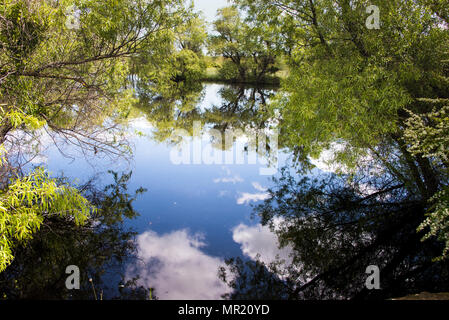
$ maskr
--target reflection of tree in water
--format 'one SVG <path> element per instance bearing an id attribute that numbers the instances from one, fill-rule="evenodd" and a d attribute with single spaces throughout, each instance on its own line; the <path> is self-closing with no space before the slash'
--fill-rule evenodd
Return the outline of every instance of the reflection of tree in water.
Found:
<path id="1" fill-rule="evenodd" d="M 281 246 L 289 245 L 293 248 L 291 265 L 286 265 L 278 261 L 270 265 L 260 261 L 246 263 L 239 259 L 229 260 L 230 274 L 221 269 L 221 278 L 236 290 L 228 297 L 233 299 L 282 297 L 292 299 L 366 299 L 395 297 L 422 291 L 449 291 L 449 265 L 447 261 L 432 262 L 441 252 L 443 244 L 435 241 L 421 242 L 422 235 L 416 231 L 425 213 L 425 203 L 405 186 L 387 175 L 365 175 L 361 173 L 356 177 L 340 176 L 329 174 L 313 178 L 304 177 L 296 178 L 284 168 L 280 177 L 275 180 L 275 186 L 269 191 L 272 197 L 254 209 L 264 225 L 269 225 L 278 236 Z M 369 265 L 377 265 L 380 269 L 381 290 L 369 290 L 365 288 L 365 281 L 368 276 L 365 271 Z"/>
<path id="2" fill-rule="evenodd" d="M 202 85 L 200 89 L 186 92 L 171 92 L 164 95 L 159 95 L 155 96 L 150 94 L 145 94 L 141 95 L 137 106 L 140 111 L 144 113 L 147 119 L 154 127 L 154 139 L 161 142 L 169 140 L 177 129 L 183 129 L 192 132 L 193 122 L 201 119 L 201 111 L 199 107 L 199 103 L 203 97 L 202 92 Z"/>
<path id="3" fill-rule="evenodd" d="M 114 274 L 119 274 L 123 263 L 132 257 L 135 251 L 135 244 L 131 241 L 136 233 L 124 229 L 123 224 L 124 219 L 132 219 L 138 215 L 133 206 L 133 202 L 139 194 L 145 192 L 143 188 L 138 189 L 134 195 L 128 193 L 127 185 L 132 173 L 120 175 L 111 171 L 115 182 L 107 186 L 102 190 L 98 190 L 93 179 L 80 188 L 86 196 L 99 210 L 89 221 L 86 225 L 76 226 L 72 220 L 56 216 L 45 220 L 40 230 L 34 234 L 33 238 L 27 245 L 16 247 L 14 254 L 15 258 L 13 262 L 4 272 L 0 273 L 0 294 L 2 298 L 11 299 L 94 299 L 94 285 L 97 300 L 104 294 L 103 298 L 146 299 L 149 295 L 149 289 L 135 286 L 132 280 L 119 286 L 120 279 L 109 278 Z M 64 272 L 68 265 L 77 265 L 80 270 L 80 290 L 66 290 L 65 281 L 69 275 Z"/>
<path id="4" fill-rule="evenodd" d="M 273 94 L 273 90 L 266 88 L 261 88 L 253 87 L 253 88 L 234 86 L 226 86 L 220 89 L 219 94 L 223 101 L 221 106 L 212 106 L 204 111 L 204 122 L 211 125 L 215 129 L 217 129 L 223 133 L 228 129 L 233 130 L 239 129 L 244 131 L 251 129 L 262 129 L 265 125 L 267 118 L 266 109 L 265 109 L 267 101 Z"/>
<path id="5" fill-rule="evenodd" d="M 233 291 L 222 296 L 226 299 L 239 300 L 281 300 L 288 299 L 290 294 L 293 290 L 295 284 L 288 278 L 286 279 L 282 277 L 288 272 L 289 267 L 284 265 L 283 261 L 273 261 L 269 265 L 257 259 L 255 261 L 238 258 L 231 258 L 226 260 L 226 267 L 219 267 L 219 277 L 222 281 L 226 282 Z"/>
<path id="6" fill-rule="evenodd" d="M 205 127 L 219 130 L 224 136 L 225 130 L 241 130 L 245 132 L 264 128 L 268 116 L 265 112 L 265 107 L 268 99 L 273 95 L 273 88 L 253 88 L 234 86 L 225 86 L 218 91 L 222 101 L 220 106 L 215 105 L 207 106 L 201 109 L 201 102 L 204 97 L 204 91 L 202 86 L 200 90 L 173 90 L 163 95 L 141 94 L 138 108 L 146 115 L 147 119 L 155 127 L 154 134 L 155 139 L 159 141 L 166 141 L 172 139 L 172 134 L 178 129 L 183 129 L 192 134 L 194 121 L 201 121 Z"/>

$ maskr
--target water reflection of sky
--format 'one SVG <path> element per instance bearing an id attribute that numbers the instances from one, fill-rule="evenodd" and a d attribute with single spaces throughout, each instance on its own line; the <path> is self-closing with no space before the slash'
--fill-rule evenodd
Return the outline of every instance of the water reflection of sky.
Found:
<path id="1" fill-rule="evenodd" d="M 224 264 L 224 258 L 239 256 L 254 258 L 257 253 L 263 253 L 266 260 L 275 257 L 277 250 L 276 238 L 267 228 L 263 228 L 250 218 L 252 205 L 267 198 L 266 188 L 270 186 L 271 177 L 259 175 L 260 165 L 192 165 L 175 165 L 170 162 L 170 147 L 163 143 L 156 143 L 147 136 L 131 138 L 134 148 L 133 160 L 129 164 L 124 161 L 112 162 L 105 160 L 96 160 L 94 165 L 88 164 L 82 157 L 77 157 L 74 161 L 64 158 L 54 149 L 50 148 L 47 152 L 47 165 L 52 173 L 64 172 L 65 176 L 85 181 L 97 173 L 109 170 L 120 171 L 133 170 L 133 175 L 128 188 L 132 191 L 142 186 L 148 190 L 133 205 L 141 217 L 126 223 L 140 234 L 137 239 L 142 264 L 128 267 L 129 275 L 138 273 L 146 286 L 156 288 L 156 294 L 162 299 L 218 299 L 227 289 L 217 276 L 218 267 Z M 202 104 L 203 108 L 220 103 L 219 85 L 207 85 Z M 132 133 L 136 129 L 151 134 L 151 126 L 144 118 L 135 121 Z M 284 154 L 279 161 L 280 167 L 285 159 Z M 109 182 L 106 176 L 102 176 L 105 184 Z M 281 256 L 286 256 L 286 250 L 279 252 Z"/>

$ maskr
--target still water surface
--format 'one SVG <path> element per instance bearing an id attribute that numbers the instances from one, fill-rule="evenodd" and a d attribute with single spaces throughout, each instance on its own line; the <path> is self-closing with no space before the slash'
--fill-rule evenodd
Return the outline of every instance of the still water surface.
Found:
<path id="1" fill-rule="evenodd" d="M 47 167 L 53 175 L 63 174 L 70 179 L 78 179 L 81 183 L 96 175 L 104 185 L 110 182 L 110 177 L 105 173 L 109 170 L 120 172 L 133 171 L 128 188 L 134 190 L 140 187 L 147 189 L 134 203 L 134 208 L 140 215 L 135 219 L 124 222 L 127 228 L 131 228 L 137 232 L 138 262 L 127 263 L 122 267 L 128 278 L 139 276 L 138 284 L 154 289 L 159 299 L 217 299 L 230 290 L 217 276 L 218 268 L 224 265 L 225 258 L 236 257 L 254 259 L 259 254 L 262 261 L 269 262 L 278 255 L 288 258 L 289 248 L 279 249 L 276 236 L 266 227 L 261 226 L 257 218 L 251 218 L 252 206 L 268 197 L 267 190 L 270 186 L 272 177 L 260 175 L 261 164 L 213 164 L 173 164 L 170 157 L 173 145 L 155 138 L 155 125 L 144 113 L 132 120 L 129 132 L 133 152 L 130 161 L 93 158 L 87 159 L 69 148 L 64 151 L 74 158 L 66 158 L 54 147 L 48 148 L 45 153 Z M 225 85 L 215 84 L 206 84 L 196 107 L 201 112 L 218 109 L 227 114 L 235 110 L 239 100 L 252 96 L 263 103 L 274 90 L 246 88 L 241 97 L 237 94 L 231 98 L 222 89 L 233 89 Z M 243 111 L 232 121 L 251 122 L 251 116 Z M 290 157 L 280 151 L 277 166 L 282 167 Z M 241 93 L 242 88 L 234 90 Z"/>

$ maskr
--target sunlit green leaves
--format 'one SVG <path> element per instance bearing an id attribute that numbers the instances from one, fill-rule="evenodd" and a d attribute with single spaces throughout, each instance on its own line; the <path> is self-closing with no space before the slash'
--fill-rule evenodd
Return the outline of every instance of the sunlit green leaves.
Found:
<path id="1" fill-rule="evenodd" d="M 123 227 L 124 220 L 133 218 L 138 214 L 133 207 L 133 202 L 136 196 L 144 190 L 140 189 L 133 193 L 128 192 L 128 184 L 132 173 L 122 174 L 113 173 L 114 182 L 104 188 L 98 180 L 92 179 L 77 188 L 99 209 L 92 212 L 88 221 L 82 225 L 76 224 L 74 220 L 61 216 L 46 217 L 39 230 L 33 234 L 33 238 L 23 243 L 15 242 L 13 250 L 14 260 L 0 275 L 0 299 L 30 299 L 37 297 L 44 299 L 94 299 L 92 291 L 92 283 L 87 280 L 91 278 L 98 293 L 104 290 L 106 296 L 109 289 L 115 289 L 117 285 L 111 285 L 111 281 L 107 276 L 103 279 L 105 269 L 129 259 L 135 251 L 135 244 L 132 240 L 135 233 Z M 81 283 L 80 290 L 73 291 L 66 288 L 64 281 L 59 281 L 61 275 L 65 273 L 66 267 L 76 262 L 81 272 Z M 59 179 L 57 184 L 61 185 L 63 179 Z M 0 255 L 4 257 L 4 251 L 0 250 Z"/>
<path id="2" fill-rule="evenodd" d="M 337 144 L 346 146 L 335 151 L 336 155 L 329 163 L 335 166 L 343 165 L 356 171 L 366 164 L 380 161 L 387 172 L 406 185 L 408 190 L 423 201 L 422 219 L 429 208 L 428 218 L 418 230 L 430 230 L 425 239 L 434 236 L 447 244 L 444 256 L 448 255 L 447 209 L 448 153 L 448 114 L 447 106 L 449 87 L 449 34 L 446 2 L 437 0 L 399 1 L 380 0 L 373 3 L 369 1 L 291 0 L 272 1 L 264 0 L 234 0 L 245 11 L 251 20 L 263 25 L 267 23 L 278 30 L 287 41 L 283 42 L 284 53 L 289 59 L 290 75 L 283 83 L 283 90 L 271 105 L 271 115 L 280 114 L 281 144 L 292 149 L 303 164 L 308 164 L 310 157 L 319 157 L 324 149 L 330 149 Z M 373 4 L 379 7 L 380 13 L 380 28 L 371 30 L 365 27 L 366 7 Z"/>
<path id="3" fill-rule="evenodd" d="M 325 148 L 329 147 L 330 143 L 342 140 L 350 143 L 352 147 L 359 148 L 361 153 L 367 146 L 373 145 L 386 134 L 395 132 L 397 129 L 395 120 L 398 110 L 406 105 L 410 100 L 406 92 L 397 85 L 397 79 L 385 69 L 372 65 L 362 68 L 357 61 L 347 61 L 335 59 L 306 64 L 292 70 L 290 78 L 285 82 L 284 87 L 290 94 L 273 105 L 274 108 L 281 110 L 283 125 L 286 135 L 285 144 L 291 146 L 304 146 L 304 152 L 316 156 Z"/>
<path id="4" fill-rule="evenodd" d="M 414 154 L 421 155 L 430 159 L 436 166 L 446 168 L 441 171 L 443 190 L 435 194 L 429 201 L 431 205 L 425 221 L 419 226 L 418 231 L 428 231 L 422 239 L 425 240 L 434 237 L 444 242 L 445 246 L 442 254 L 438 259 L 449 258 L 449 189 L 448 185 L 449 175 L 448 167 L 449 159 L 449 106 L 445 106 L 439 110 L 435 110 L 423 115 L 419 115 L 412 113 L 407 122 L 407 128 L 405 132 L 406 139 L 409 143 L 409 150 Z M 447 101 L 438 99 L 425 99 L 426 102 L 435 105 L 448 102 Z"/>
<path id="5" fill-rule="evenodd" d="M 449 258 L 449 236 L 448 238 L 449 230 L 449 189 L 447 186 L 444 190 L 436 194 L 431 200 L 432 206 L 427 215 L 427 217 L 423 222 L 418 228 L 418 231 L 428 231 L 425 235 L 422 240 L 427 240 L 433 237 L 435 237 L 439 240 L 444 243 L 444 248 L 442 254 L 435 260 L 441 260 Z"/>
<path id="6" fill-rule="evenodd" d="M 46 121 L 35 116 L 24 113 L 21 109 L 10 108 L 9 107 L 10 111 L 5 113 L 3 108 L 0 108 L 0 122 L 9 121 L 13 128 L 17 128 L 23 125 L 24 126 L 33 130 L 36 130 L 43 127 L 46 123 Z"/>
<path id="7" fill-rule="evenodd" d="M 214 32 L 210 35 L 208 49 L 211 55 L 222 57 L 226 59 L 219 71 L 221 76 L 224 80 L 263 82 L 264 77 L 278 71 L 275 67 L 276 59 L 276 49 L 277 47 L 275 33 L 269 25 L 262 23 L 258 24 L 254 24 L 249 20 L 244 19 L 236 6 L 230 6 L 218 10 L 218 16 L 214 23 Z"/>
<path id="8" fill-rule="evenodd" d="M 61 185 L 57 184 L 56 180 L 49 177 L 48 173 L 42 169 L 38 169 L 28 175 L 14 179 L 6 189 L 0 193 L 0 271 L 3 271 L 13 259 L 12 249 L 17 242 L 24 242 L 32 238 L 34 232 L 38 230 L 46 217 L 55 215 L 69 219 L 80 225 L 84 224 L 87 220 L 96 210 L 80 193 L 77 189 L 67 185 Z"/>
<path id="9" fill-rule="evenodd" d="M 16 129 L 22 129 L 32 133 L 45 125 L 54 132 L 60 132 L 68 129 L 75 134 L 82 134 L 85 138 L 119 149 L 122 143 L 119 126 L 127 116 L 131 105 L 135 102 L 130 77 L 137 69 L 132 69 L 131 58 L 142 55 L 150 61 L 151 68 L 166 60 L 176 60 L 173 53 L 174 30 L 192 17 L 182 0 L 135 1 L 121 0 L 95 1 L 87 0 L 40 1 L 7 0 L 0 9 L 0 101 L 8 106 L 0 114 L 0 140 Z M 106 120 L 116 130 L 107 130 L 109 135 L 116 135 L 115 139 L 103 141 L 98 133 Z M 76 26 L 68 22 L 73 18 L 77 20 Z M 162 72 L 155 68 L 146 71 Z M 190 59 L 185 65 L 190 66 Z"/>

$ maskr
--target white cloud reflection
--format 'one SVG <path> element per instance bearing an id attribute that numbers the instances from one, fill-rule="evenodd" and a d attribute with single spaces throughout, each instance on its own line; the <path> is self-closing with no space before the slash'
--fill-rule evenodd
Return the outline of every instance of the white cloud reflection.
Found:
<path id="1" fill-rule="evenodd" d="M 265 200 L 269 198 L 270 198 L 270 194 L 268 193 L 266 188 L 262 187 L 258 182 L 253 182 L 252 184 L 253 188 L 260 192 L 253 193 L 243 192 L 239 192 L 239 196 L 237 199 L 237 204 L 241 205 L 244 204 L 248 204 L 251 202 L 256 202 Z"/>
<path id="2" fill-rule="evenodd" d="M 253 182 L 252 184 L 255 189 L 262 192 L 266 192 L 268 189 L 262 186 L 257 182 Z"/>
<path id="3" fill-rule="evenodd" d="M 226 177 L 219 178 L 213 179 L 214 183 L 232 183 L 234 184 L 244 182 L 244 179 L 241 178 L 240 175 L 237 174 L 232 176 L 232 173 L 230 169 L 224 166 L 222 166 L 221 170 L 225 172 Z"/>
<path id="4" fill-rule="evenodd" d="M 178 230 L 166 234 L 160 235 L 153 231 L 147 231 L 137 237 L 138 255 L 142 262 L 137 265 L 130 266 L 126 273 L 128 279 L 137 275 L 141 276 L 137 284 L 155 288 L 155 293 L 160 299 L 169 300 L 177 299 L 182 300 L 190 299 L 201 300 L 220 299 L 222 294 L 226 293 L 230 290 L 218 277 L 218 267 L 226 265 L 222 259 L 210 256 L 200 250 L 205 246 L 202 234 L 189 234 L 187 230 Z"/>
<path id="5" fill-rule="evenodd" d="M 234 175 L 236 176 L 230 177 L 218 178 L 214 179 L 214 183 L 231 183 L 235 184 L 240 182 L 244 182 L 244 180 L 238 175 Z"/>
<path id="6" fill-rule="evenodd" d="M 285 261 L 285 264 L 291 264 L 292 261 L 290 255 L 293 249 L 289 246 L 283 248 L 279 248 L 279 244 L 277 236 L 274 232 L 271 231 L 269 227 L 258 224 L 253 226 L 249 226 L 244 224 L 240 224 L 232 229 L 233 239 L 236 243 L 240 244 L 243 254 L 255 261 L 259 254 L 259 260 L 267 264 L 275 261 L 277 257 Z M 281 220 L 273 222 L 276 224 Z"/>
<path id="7" fill-rule="evenodd" d="M 248 203 L 253 202 L 262 201 L 267 199 L 271 196 L 267 193 L 249 193 L 243 192 L 242 194 L 241 192 L 237 200 L 237 204 L 241 205 L 242 204 L 250 204 Z"/>

